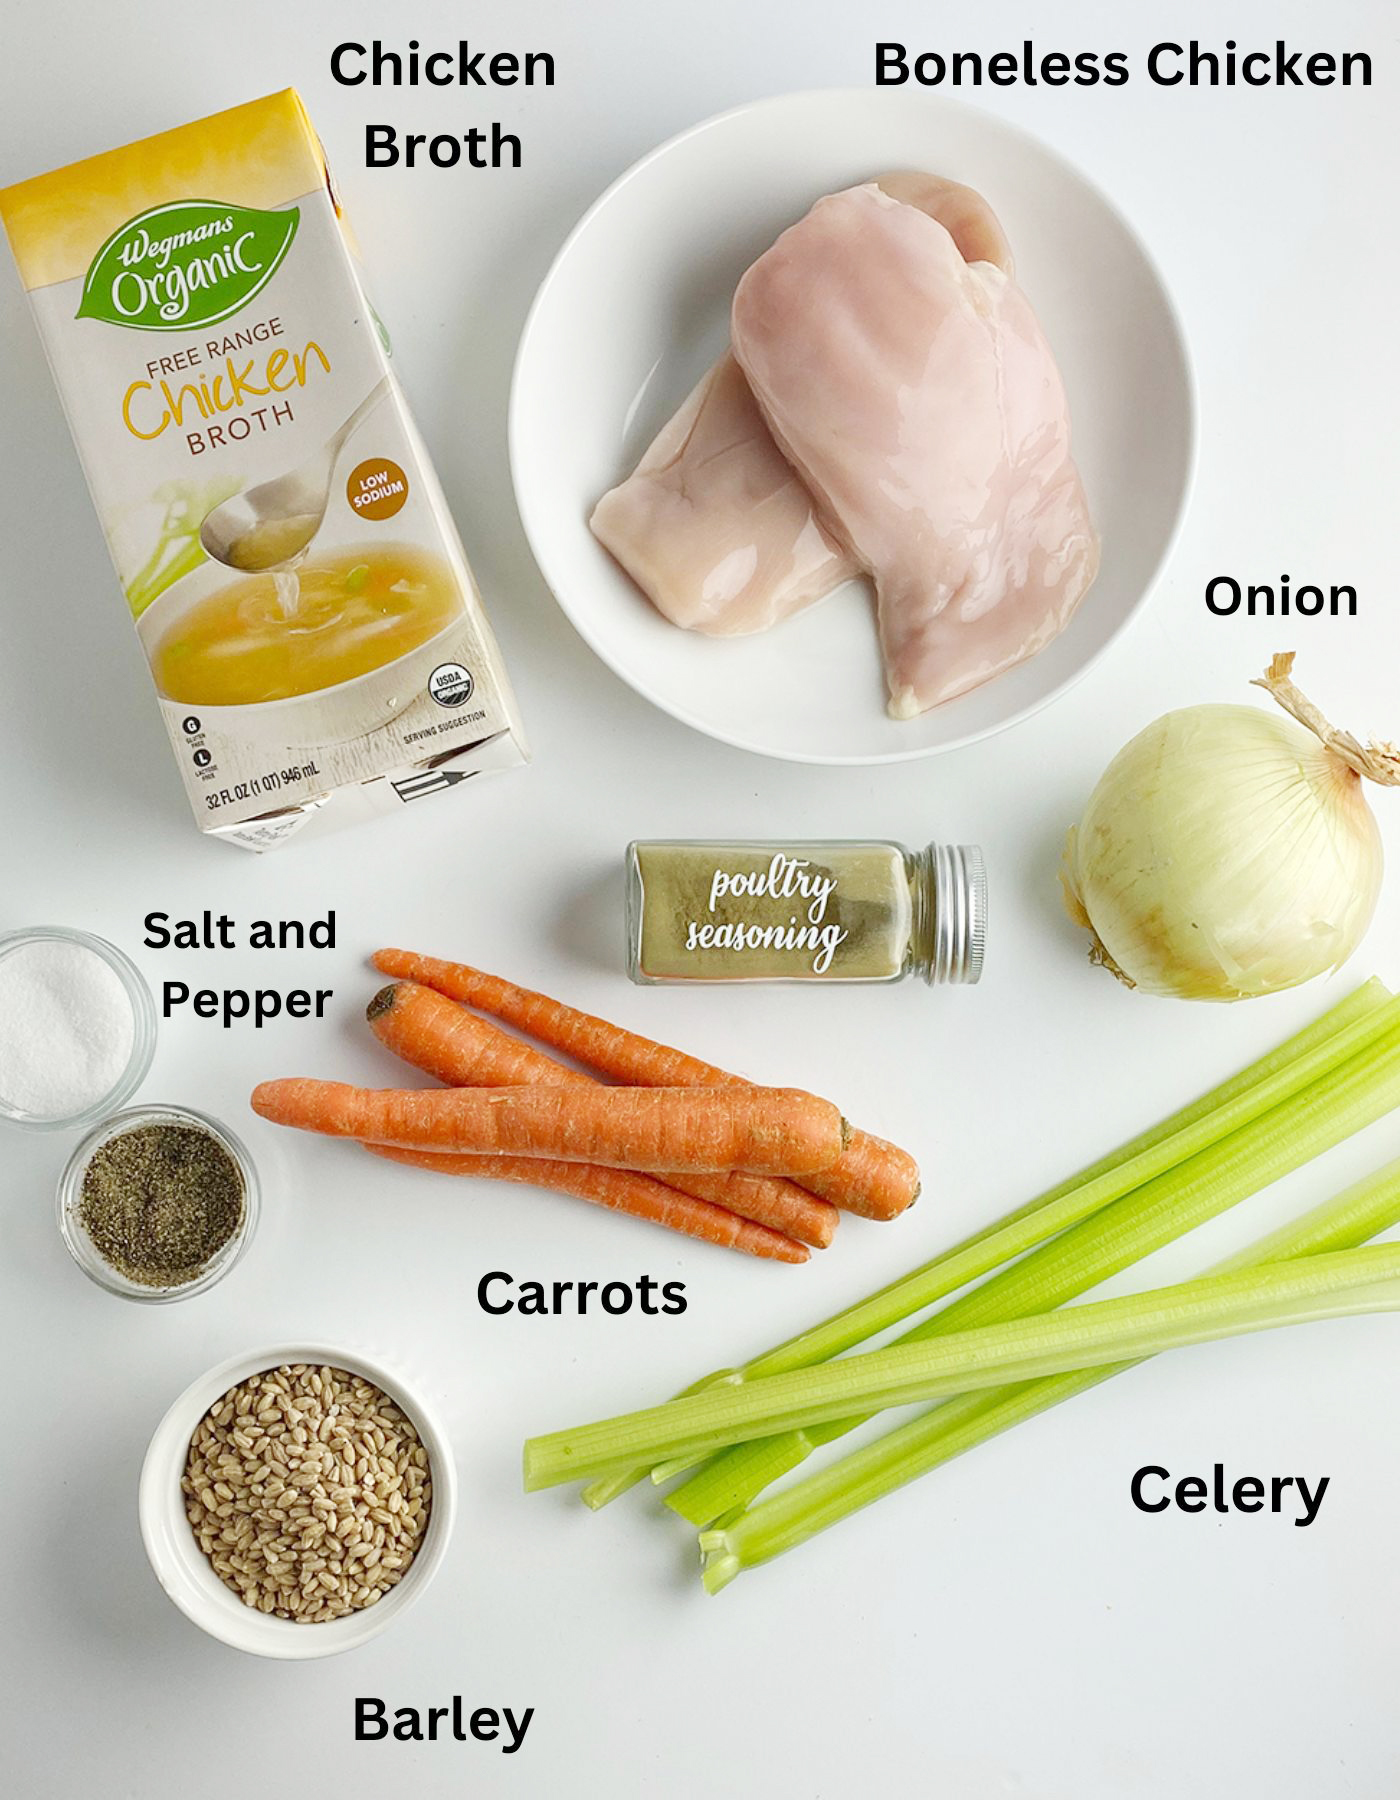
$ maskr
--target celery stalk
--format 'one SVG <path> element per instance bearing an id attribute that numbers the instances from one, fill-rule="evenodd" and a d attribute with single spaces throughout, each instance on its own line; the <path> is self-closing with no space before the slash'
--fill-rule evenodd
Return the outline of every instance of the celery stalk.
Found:
<path id="1" fill-rule="evenodd" d="M 1372 1016 L 1389 1028 L 1386 1036 L 1365 1045 L 1346 1062 L 1225 1137 L 1077 1223 L 918 1324 L 896 1341 L 907 1343 L 1046 1310 L 1084 1292 L 1335 1144 L 1400 1102 L 1400 1001 L 1391 1001 Z M 735 1446 L 701 1470 L 666 1499 L 669 1507 L 699 1526 L 757 1497 L 781 1463 L 791 1470 L 802 1459 L 797 1445 L 768 1442 Z M 831 1441 L 865 1421 L 854 1417 L 817 1427 L 808 1434 L 807 1450 Z M 1227 1104 L 1222 1111 L 1234 1118 L 1257 1090 L 1276 1094 L 1289 1071 L 1282 1071 Z M 1155 1156 L 1171 1141 L 1193 1140 L 1201 1122 L 1148 1153 Z M 1337 1036 L 1353 1050 L 1362 1020 Z M 1296 1066 L 1310 1066 L 1325 1046 L 1305 1055 Z"/>
<path id="2" fill-rule="evenodd" d="M 1278 1078 L 1306 1063 L 1299 1088 L 1351 1052 L 1338 1047 L 1344 1041 L 1354 1050 L 1376 1027 L 1376 1016 L 1391 998 L 1384 985 L 1373 978 L 1281 1045 L 1184 1108 L 1020 1208 L 976 1232 L 881 1290 L 748 1362 L 739 1369 L 706 1376 L 683 1391 L 687 1396 L 713 1383 L 768 1375 L 826 1360 L 887 1329 L 1061 1229 L 1075 1213 L 1073 1198 L 1092 1186 L 1091 1209 L 1138 1184 L 1160 1148 L 1206 1126 L 1222 1108 L 1230 1108 L 1265 1082 L 1278 1097 Z M 596 1510 L 642 1479 L 647 1470 L 623 1471 L 586 1489 L 583 1498 Z M 1156 1160 L 1160 1169 L 1171 1167 L 1171 1153 Z M 1177 1144 L 1177 1160 L 1189 1152 Z"/>
<path id="3" fill-rule="evenodd" d="M 158 567 L 147 567 L 126 591 L 133 617 L 137 618 L 168 588 L 208 560 L 200 541 L 196 538 L 184 543 L 175 554 L 165 558 L 171 544 L 164 543 L 153 562 L 159 563 Z"/>
<path id="4" fill-rule="evenodd" d="M 740 1572 L 792 1549 L 854 1512 L 996 1436 L 1133 1366 L 1127 1361 L 962 1397 L 936 1407 L 748 1510 L 724 1526 L 701 1534 L 705 1587 L 716 1593 Z M 1400 1161 L 1396 1161 L 1216 1266 L 1216 1274 L 1356 1247 L 1400 1221 Z"/>
<path id="5" fill-rule="evenodd" d="M 1024 1317 L 935 1339 L 886 1348 L 730 1388 L 721 1387 L 630 1415 L 532 1440 L 525 1446 L 525 1484 L 531 1491 L 653 1457 L 704 1453 L 742 1437 L 775 1433 L 841 1418 L 856 1407 L 871 1412 L 1153 1355 L 1162 1351 L 1292 1324 L 1382 1310 L 1400 1310 L 1400 1244 L 1323 1253 L 1204 1277 L 1163 1288 Z"/>
<path id="6" fill-rule="evenodd" d="M 644 1479 L 651 1473 L 645 1465 L 618 1472 L 592 1482 L 582 1490 L 582 1497 L 591 1510 L 599 1510 Z M 742 1378 L 740 1371 L 724 1370 L 715 1372 L 698 1380 L 676 1394 L 674 1398 L 687 1398 L 720 1384 L 734 1382 Z M 795 1461 L 788 1466 L 797 1466 Z"/>
<path id="7" fill-rule="evenodd" d="M 1192 1127 L 1260 1084 L 1324 1045 L 1332 1044 L 1338 1062 L 1354 1052 L 1340 1050 L 1337 1039 L 1343 1030 L 1375 1014 L 1392 998 L 1389 988 L 1373 976 L 1306 1027 L 1197 1099 L 1014 1211 L 1003 1216 L 961 1242 L 948 1255 L 984 1240 L 1006 1227 L 1032 1215 L 1071 1192 L 1139 1158 L 1163 1142 Z"/>
<path id="8" fill-rule="evenodd" d="M 211 510 L 232 496 L 240 484 L 236 479 L 226 478 L 210 481 L 170 482 L 156 491 L 151 498 L 165 507 L 158 537 L 144 566 L 123 583 L 133 617 L 138 617 L 168 588 L 208 560 L 199 536 L 203 521 Z"/>

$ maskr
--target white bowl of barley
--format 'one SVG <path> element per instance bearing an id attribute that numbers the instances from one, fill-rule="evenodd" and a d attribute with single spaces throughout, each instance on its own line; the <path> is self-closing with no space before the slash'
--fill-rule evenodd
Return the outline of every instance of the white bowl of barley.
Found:
<path id="1" fill-rule="evenodd" d="M 442 1563 L 450 1538 L 456 1507 L 455 1471 L 449 1443 L 431 1404 L 401 1374 L 360 1353 L 322 1344 L 290 1343 L 246 1353 L 222 1362 L 186 1388 L 166 1413 L 151 1440 L 140 1478 L 139 1513 L 143 1541 L 158 1582 L 177 1607 L 205 1632 L 236 1649 L 275 1659 L 308 1659 L 336 1654 L 356 1647 L 389 1628 L 421 1594 Z M 217 1571 L 192 1527 L 182 1486 L 192 1439 L 206 1417 L 232 1389 L 258 1375 L 295 1366 L 346 1371 L 380 1388 L 413 1426 L 427 1455 L 432 1503 L 416 1550 L 398 1582 L 370 1603 L 337 1617 L 308 1621 L 276 1616 L 248 1603 Z"/>

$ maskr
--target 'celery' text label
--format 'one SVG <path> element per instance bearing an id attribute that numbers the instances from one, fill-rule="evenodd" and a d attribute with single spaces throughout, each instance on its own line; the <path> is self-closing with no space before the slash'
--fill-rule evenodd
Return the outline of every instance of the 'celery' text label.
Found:
<path id="1" fill-rule="evenodd" d="M 1292 1523 L 1301 1529 L 1313 1524 L 1331 1479 L 1325 1475 L 1312 1485 L 1305 1476 L 1240 1477 L 1228 1484 L 1223 1463 L 1215 1463 L 1209 1482 L 1205 1476 L 1186 1475 L 1173 1482 L 1170 1470 L 1156 1464 L 1139 1468 L 1131 1478 L 1130 1493 L 1134 1506 L 1146 1513 L 1160 1513 L 1172 1507 L 1188 1513 L 1200 1513 L 1209 1509 L 1217 1513 L 1295 1512 Z"/>

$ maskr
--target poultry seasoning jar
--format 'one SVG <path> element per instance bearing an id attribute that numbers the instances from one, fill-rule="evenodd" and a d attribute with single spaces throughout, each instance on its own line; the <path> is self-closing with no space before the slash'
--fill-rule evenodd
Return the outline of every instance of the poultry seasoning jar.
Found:
<path id="1" fill-rule="evenodd" d="M 627 853 L 627 973 L 637 983 L 774 981 L 893 982 L 915 973 L 931 983 L 976 983 L 982 973 L 987 899 L 984 860 L 977 846 L 931 845 L 916 851 L 891 841 L 736 842 L 722 841 L 632 842 Z"/>

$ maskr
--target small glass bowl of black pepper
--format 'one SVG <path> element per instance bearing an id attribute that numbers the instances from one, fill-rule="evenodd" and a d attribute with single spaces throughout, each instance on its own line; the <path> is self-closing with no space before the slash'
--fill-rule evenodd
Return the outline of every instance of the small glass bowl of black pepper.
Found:
<path id="1" fill-rule="evenodd" d="M 150 1104 L 114 1113 L 99 1123 L 78 1145 L 59 1180 L 58 1224 L 69 1253 L 86 1275 L 105 1290 L 140 1303 L 163 1303 L 186 1299 L 213 1286 L 237 1263 L 250 1241 L 260 1212 L 260 1193 L 255 1168 L 244 1146 L 226 1126 L 192 1108 Z"/>

